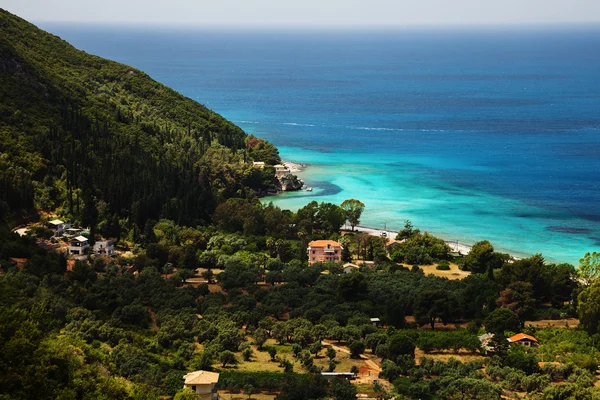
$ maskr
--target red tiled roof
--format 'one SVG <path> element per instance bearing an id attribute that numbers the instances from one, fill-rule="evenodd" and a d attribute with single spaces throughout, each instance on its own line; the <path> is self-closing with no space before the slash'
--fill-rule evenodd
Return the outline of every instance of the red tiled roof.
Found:
<path id="1" fill-rule="evenodd" d="M 316 241 L 312 241 L 307 245 L 310 247 L 320 248 L 323 247 L 327 247 L 328 244 L 332 246 L 333 247 L 341 247 L 341 243 L 331 240 L 314 240 Z"/>
<path id="2" fill-rule="evenodd" d="M 535 342 L 539 342 L 534 337 L 523 333 L 519 333 L 513 336 L 508 339 L 509 342 L 517 342 L 523 340 L 530 340 Z"/>

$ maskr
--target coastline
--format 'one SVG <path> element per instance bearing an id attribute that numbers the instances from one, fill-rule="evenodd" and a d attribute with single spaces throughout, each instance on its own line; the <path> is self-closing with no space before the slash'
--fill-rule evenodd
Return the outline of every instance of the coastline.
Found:
<path id="1" fill-rule="evenodd" d="M 282 160 L 281 163 L 287 167 L 290 171 L 293 174 L 301 172 L 302 170 L 308 166 L 307 164 L 289 161 Z"/>
<path id="2" fill-rule="evenodd" d="M 354 228 L 358 231 L 363 232 L 373 236 L 381 236 L 382 233 L 385 232 L 388 239 L 394 239 L 398 233 L 397 231 L 393 231 L 387 230 L 377 229 L 360 225 Z M 450 241 L 443 239 L 447 245 L 451 248 L 451 251 L 457 253 L 461 255 L 467 255 L 471 251 L 472 245 L 458 242 L 459 241 Z M 518 258 L 511 254 L 512 258 L 518 259 Z"/>

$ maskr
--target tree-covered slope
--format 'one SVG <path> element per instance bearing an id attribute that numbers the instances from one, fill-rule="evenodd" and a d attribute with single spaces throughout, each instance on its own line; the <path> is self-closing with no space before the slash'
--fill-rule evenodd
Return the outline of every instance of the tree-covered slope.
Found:
<path id="1" fill-rule="evenodd" d="M 137 69 L 88 54 L 0 8 L 0 216 L 20 210 L 58 209 L 86 224 L 93 224 L 98 217 L 98 204 L 104 202 L 106 214 L 115 218 L 128 218 L 131 223 L 143 224 L 148 218 L 166 217 L 184 223 L 193 223 L 207 218 L 220 200 L 233 196 L 244 197 L 263 187 L 263 178 L 239 165 L 247 157 L 252 158 L 261 152 L 246 151 L 246 135 L 241 129 L 205 107 L 157 82 Z M 276 149 L 266 145 L 277 160 Z"/>

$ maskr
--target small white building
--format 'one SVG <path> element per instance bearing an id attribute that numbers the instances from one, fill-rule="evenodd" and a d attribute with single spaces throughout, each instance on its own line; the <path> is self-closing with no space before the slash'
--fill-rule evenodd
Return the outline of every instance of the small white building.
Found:
<path id="1" fill-rule="evenodd" d="M 219 398 L 217 391 L 217 384 L 219 377 L 219 373 L 200 370 L 189 373 L 184 376 L 185 383 L 184 384 L 184 388 L 188 388 L 198 395 L 201 400 L 218 400 Z"/>
<path id="2" fill-rule="evenodd" d="M 70 240 L 68 250 L 69 254 L 74 255 L 83 255 L 90 247 L 88 238 L 82 236 L 78 236 Z"/>
<path id="3" fill-rule="evenodd" d="M 48 228 L 54 232 L 54 236 L 61 236 L 64 234 L 65 228 L 65 224 L 62 220 L 54 219 L 56 220 L 49 221 L 48 224 Z"/>
<path id="4" fill-rule="evenodd" d="M 115 255 L 114 243 L 110 240 L 104 240 L 102 241 L 98 241 L 94 243 L 93 250 L 94 254 L 111 256 Z"/>
<path id="5" fill-rule="evenodd" d="M 342 271 L 344 274 L 348 274 L 355 271 L 358 271 L 360 267 L 358 265 L 350 263 L 347 263 L 342 266 Z"/>
<path id="6" fill-rule="evenodd" d="M 263 169 L 265 166 L 265 162 L 260 162 L 254 161 L 253 163 L 253 167 Z"/>

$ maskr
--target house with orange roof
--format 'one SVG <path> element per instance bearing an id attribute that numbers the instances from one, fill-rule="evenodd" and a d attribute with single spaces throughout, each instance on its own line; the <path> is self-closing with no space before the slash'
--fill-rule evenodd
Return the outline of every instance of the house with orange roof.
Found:
<path id="1" fill-rule="evenodd" d="M 509 343 L 518 343 L 524 346 L 529 347 L 535 347 L 539 346 L 539 341 L 538 343 L 537 339 L 532 336 L 523 333 L 519 333 L 507 339 Z"/>
<path id="2" fill-rule="evenodd" d="M 341 243 L 331 240 L 314 240 L 316 241 L 311 241 L 308 245 L 307 251 L 309 263 L 311 265 L 317 262 L 337 262 L 341 261 L 341 254 L 343 247 Z"/>

